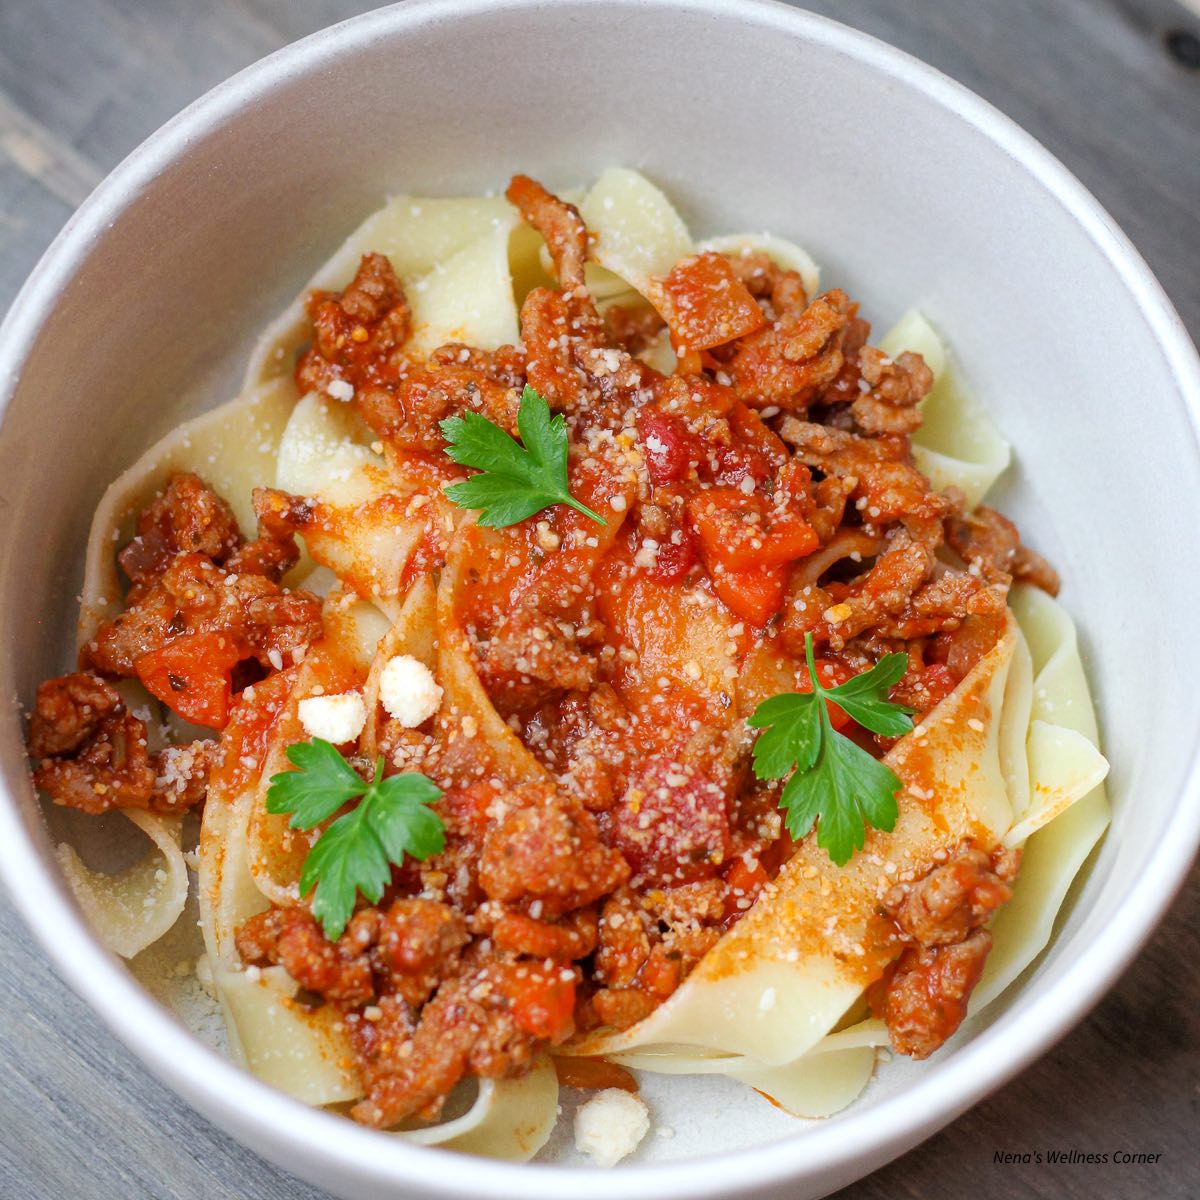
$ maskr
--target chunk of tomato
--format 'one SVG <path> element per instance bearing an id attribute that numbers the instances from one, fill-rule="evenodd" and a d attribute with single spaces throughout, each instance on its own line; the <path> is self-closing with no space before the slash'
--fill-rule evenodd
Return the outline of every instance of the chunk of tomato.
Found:
<path id="1" fill-rule="evenodd" d="M 758 493 L 745 494 L 739 487 L 715 487 L 698 493 L 688 501 L 688 515 L 699 537 L 705 559 L 711 572 L 718 565 L 728 572 L 746 572 L 779 566 L 807 556 L 819 547 L 819 538 L 810 525 L 790 508 L 776 508 Z"/>
<path id="2" fill-rule="evenodd" d="M 766 425 L 759 413 L 739 401 L 731 409 L 728 417 L 731 430 L 741 444 L 753 450 L 777 470 L 784 467 L 791 459 L 786 445 L 772 429 Z"/>
<path id="3" fill-rule="evenodd" d="M 786 568 L 781 566 L 742 571 L 724 571 L 713 575 L 713 583 L 718 596 L 734 615 L 758 628 L 764 627 L 779 610 L 783 601 L 787 579 Z"/>
<path id="4" fill-rule="evenodd" d="M 669 325 L 674 345 L 690 353 L 725 344 L 761 328 L 765 323 L 764 313 L 743 283 L 738 279 L 728 259 L 712 251 L 681 260 L 660 283 L 663 311 Z"/>
<path id="5" fill-rule="evenodd" d="M 659 547 L 654 567 L 649 572 L 650 576 L 655 582 L 667 584 L 676 583 L 685 578 L 699 557 L 695 536 L 688 526 L 682 524 Z"/>
<path id="6" fill-rule="evenodd" d="M 636 423 L 649 478 L 656 487 L 682 480 L 703 458 L 702 448 L 681 417 L 653 408 L 644 408 L 637 414 Z"/>
<path id="7" fill-rule="evenodd" d="M 743 916 L 757 899 L 759 894 L 769 881 L 768 873 L 756 855 L 747 853 L 734 855 L 724 876 L 729 892 L 725 905 L 725 918 Z"/>
<path id="8" fill-rule="evenodd" d="M 612 813 L 613 842 L 639 877 L 650 883 L 671 886 L 714 877 L 730 854 L 731 838 L 725 789 L 704 774 L 673 760 L 656 756 L 646 761 L 621 804 Z"/>
<path id="9" fill-rule="evenodd" d="M 139 655 L 134 664 L 137 675 L 147 689 L 181 717 L 191 723 L 219 730 L 228 722 L 232 696 L 231 675 L 234 666 L 248 655 L 247 648 L 236 638 L 227 633 L 208 632 L 181 635 L 162 647 Z"/>

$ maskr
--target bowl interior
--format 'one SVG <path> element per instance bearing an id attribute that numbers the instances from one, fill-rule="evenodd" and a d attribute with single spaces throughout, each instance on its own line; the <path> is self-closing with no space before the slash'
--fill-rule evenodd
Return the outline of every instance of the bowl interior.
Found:
<path id="1" fill-rule="evenodd" d="M 351 228 L 391 192 L 450 194 L 501 188 L 516 169 L 561 186 L 588 180 L 610 163 L 640 167 L 672 196 L 697 234 L 765 228 L 803 244 L 822 266 L 824 285 L 846 287 L 878 330 L 915 304 L 944 334 L 966 379 L 1014 444 L 1017 458 L 997 502 L 1063 573 L 1063 601 L 1078 623 L 1112 769 L 1113 825 L 1055 943 L 1017 996 L 990 1016 L 991 1030 L 953 1054 L 884 1074 L 859 1109 L 816 1128 L 795 1127 L 802 1140 L 769 1161 L 787 1172 L 807 1171 L 807 1195 L 847 1180 L 916 1140 L 914 1121 L 893 1121 L 864 1140 L 870 1106 L 897 1111 L 888 1094 L 922 1086 L 924 1132 L 950 1116 L 1045 1039 L 1048 995 L 1081 962 L 1074 1013 L 1132 945 L 1164 897 L 1144 889 L 1158 862 L 1164 892 L 1194 845 L 1194 818 L 1178 815 L 1199 721 L 1190 626 L 1196 567 L 1178 549 L 1190 544 L 1200 484 L 1200 458 L 1186 400 L 1196 372 L 1153 286 L 1066 174 L 980 103 L 901 56 L 819 19 L 767 5 L 561 1 L 557 4 L 428 2 L 370 15 L 292 49 L 221 88 L 135 156 L 77 218 L 16 308 L 0 346 L 0 387 L 12 389 L 0 444 L 3 503 L 0 592 L 9 649 L 0 662 L 0 689 L 27 703 L 38 680 L 67 666 L 87 523 L 105 484 L 177 419 L 232 396 L 253 337 Z M 16 712 L 3 725 L 4 777 L 50 873 L 54 869 L 25 778 Z M 746 1146 L 786 1132 L 782 1123 L 758 1128 L 750 1110 L 729 1141 Z M 410 1176 L 392 1160 L 362 1168 L 361 1188 Z M 702 1121 L 693 1146 L 678 1139 L 671 1154 L 715 1146 Z M 674 1174 L 658 1195 L 705 1183 Z M 744 1162 L 723 1178 L 751 1182 Z M 960 1059 L 958 1083 L 936 1090 Z M 970 1054 L 978 1085 L 961 1083 Z"/>

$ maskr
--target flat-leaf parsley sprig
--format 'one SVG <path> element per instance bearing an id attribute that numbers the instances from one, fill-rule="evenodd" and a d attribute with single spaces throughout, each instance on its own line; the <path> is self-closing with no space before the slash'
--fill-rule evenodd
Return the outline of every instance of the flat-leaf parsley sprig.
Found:
<path id="1" fill-rule="evenodd" d="M 873 668 L 831 688 L 821 685 L 815 663 L 811 633 L 805 635 L 805 656 L 812 689 L 809 693 L 783 693 L 761 703 L 748 720 L 750 727 L 762 729 L 754 748 L 754 771 L 759 779 L 779 779 L 792 772 L 779 800 L 790 835 L 799 841 L 817 824 L 817 843 L 841 867 L 864 845 L 867 824 L 889 833 L 894 827 L 898 813 L 895 796 L 903 781 L 887 766 L 832 727 L 826 700 L 837 704 L 849 717 L 876 734 L 895 738 L 912 730 L 909 708 L 886 700 L 887 691 L 906 673 L 908 658 L 902 653 L 887 654 Z"/>
<path id="2" fill-rule="evenodd" d="M 532 387 L 525 385 L 519 405 L 517 423 L 522 445 L 486 417 L 472 411 L 440 421 L 440 428 L 449 445 L 446 452 L 454 462 L 477 469 L 480 473 L 444 489 L 445 494 L 456 506 L 480 509 L 479 524 L 499 528 L 513 525 L 555 504 L 566 504 L 604 526 L 605 519 L 570 495 L 567 471 L 568 443 L 566 427 L 562 413 L 551 418 L 548 402 Z"/>
<path id="3" fill-rule="evenodd" d="M 331 942 L 341 936 L 353 911 L 357 892 L 377 904 L 391 878 L 391 865 L 401 866 L 405 855 L 424 861 L 444 848 L 444 827 L 440 817 L 427 806 L 442 795 L 441 789 L 424 775 L 412 771 L 383 778 L 384 757 L 376 759 L 373 781 L 366 783 L 331 743 L 318 738 L 293 744 L 286 755 L 295 768 L 272 776 L 265 805 L 274 814 L 292 813 L 290 827 L 307 832 L 328 819 L 351 800 L 359 799 L 357 806 L 334 821 L 323 831 L 303 863 L 299 882 L 302 896 L 316 887 L 312 910 Z"/>

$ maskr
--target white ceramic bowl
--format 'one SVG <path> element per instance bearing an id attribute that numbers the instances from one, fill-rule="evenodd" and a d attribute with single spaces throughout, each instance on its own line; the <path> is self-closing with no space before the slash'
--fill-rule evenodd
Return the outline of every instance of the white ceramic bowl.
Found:
<path id="1" fill-rule="evenodd" d="M 1016 445 L 1019 469 L 1001 501 L 1066 577 L 1065 603 L 1079 621 L 1113 769 L 1114 824 L 1050 951 L 986 1028 L 835 1119 L 755 1150 L 609 1174 L 448 1158 L 296 1104 L 253 1081 L 195 1040 L 94 941 L 64 889 L 29 785 L 16 708 L 3 715 L 0 864 L 17 903 L 66 978 L 146 1064 L 207 1116 L 262 1153 L 345 1197 L 694 1197 L 767 1194 L 786 1181 L 796 1199 L 824 1194 L 900 1154 L 1012 1075 L 1077 1021 L 1137 950 L 1178 886 L 1200 837 L 1196 687 L 1194 514 L 1200 501 L 1200 371 L 1187 335 L 1142 261 L 1086 191 L 1034 141 L 976 97 L 909 57 L 838 25 L 782 6 L 726 0 L 417 0 L 330 29 L 247 70 L 177 117 L 118 168 L 71 220 L 21 293 L 0 333 L 3 654 L 0 691 L 28 702 L 39 679 L 65 667 L 86 528 L 104 484 L 179 417 L 231 394 L 253 336 L 349 230 L 390 191 L 477 192 L 522 169 L 560 185 L 587 179 L 608 163 L 640 166 L 665 186 L 698 231 L 760 227 L 800 240 L 881 326 L 915 303 L 947 334 L 971 384 Z"/>

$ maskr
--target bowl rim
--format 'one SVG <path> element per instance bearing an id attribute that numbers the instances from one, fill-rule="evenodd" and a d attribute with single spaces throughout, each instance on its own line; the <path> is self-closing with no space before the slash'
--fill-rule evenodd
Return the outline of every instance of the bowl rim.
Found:
<path id="1" fill-rule="evenodd" d="M 120 962 L 99 944 L 51 866 L 43 861 L 14 794 L 0 783 L 0 874 L 27 925 L 71 987 L 150 1071 L 221 1128 L 281 1165 L 340 1184 L 417 1185 L 429 1196 L 507 1197 L 554 1200 L 566 1194 L 589 1200 L 619 1192 L 630 1200 L 734 1195 L 805 1177 L 847 1182 L 846 1168 L 857 1159 L 874 1168 L 930 1135 L 1016 1074 L 1081 1020 L 1138 952 L 1180 887 L 1200 842 L 1200 750 L 1195 750 L 1154 869 L 1135 879 L 1114 921 L 1021 1014 L 1005 1013 L 927 1076 L 864 1111 L 850 1111 L 827 1125 L 806 1127 L 803 1136 L 689 1160 L 622 1167 L 617 1175 L 591 1169 L 504 1163 L 438 1151 L 370 1131 L 276 1092 L 206 1045 L 146 992 Z M 410 0 L 333 25 L 259 60 L 202 96 L 150 136 L 107 176 L 58 234 L 15 299 L 0 329 L 0 421 L 18 384 L 27 355 L 91 248 L 157 174 L 186 155 L 190 142 L 217 131 L 263 91 L 353 54 L 376 36 L 507 10 L 537 10 L 541 0 Z M 949 111 L 1007 153 L 1085 232 L 1131 295 L 1167 362 L 1187 410 L 1194 439 L 1200 442 L 1200 361 L 1182 322 L 1144 260 L 1090 192 L 1039 142 L 981 97 L 906 52 L 834 21 L 772 0 L 555 0 L 561 6 L 666 10 L 755 25 L 842 54 Z"/>

